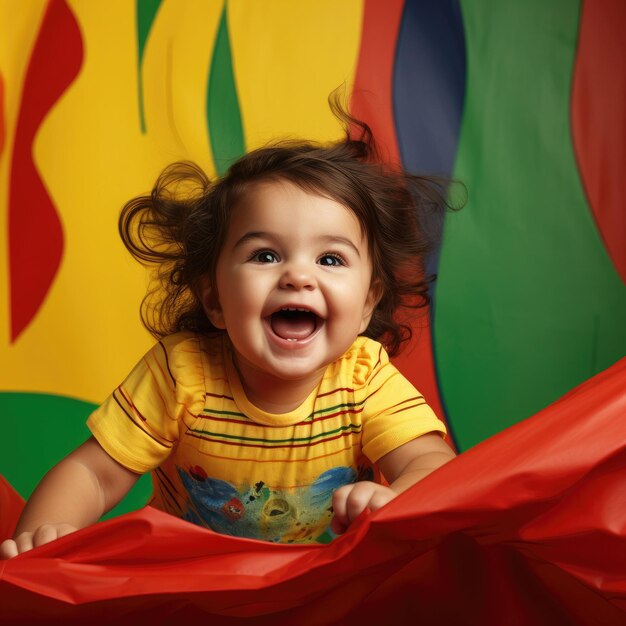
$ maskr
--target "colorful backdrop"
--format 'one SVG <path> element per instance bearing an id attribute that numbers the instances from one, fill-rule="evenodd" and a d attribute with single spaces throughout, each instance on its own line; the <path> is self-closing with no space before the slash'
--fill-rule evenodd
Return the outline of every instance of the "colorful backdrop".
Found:
<path id="1" fill-rule="evenodd" d="M 329 92 L 344 84 L 353 112 L 372 126 L 388 158 L 414 171 L 451 175 L 465 184 L 468 198 L 464 209 L 447 217 L 442 247 L 430 264 L 438 275 L 429 322 L 416 327 L 416 339 L 396 362 L 449 424 L 452 441 L 460 451 L 533 414 L 626 354 L 626 37 L 626 5 L 620 0 L 405 0 L 110 0 L 106 3 L 81 0 L 0 1 L 0 215 L 0 417 L 4 435 L 0 444 L 0 471 L 25 497 L 54 462 L 88 436 L 84 420 L 153 342 L 139 322 L 138 308 L 146 286 L 146 274 L 124 251 L 116 231 L 117 213 L 126 199 L 149 190 L 160 170 L 173 160 L 192 159 L 216 176 L 236 157 L 274 137 L 339 138 L 341 131 L 326 105 Z M 150 486 L 144 478 L 118 512 L 144 502 Z"/>

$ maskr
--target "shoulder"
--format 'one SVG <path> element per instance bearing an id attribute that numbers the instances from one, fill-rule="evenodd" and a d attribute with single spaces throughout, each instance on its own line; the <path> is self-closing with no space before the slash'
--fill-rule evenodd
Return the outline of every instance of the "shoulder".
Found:
<path id="1" fill-rule="evenodd" d="M 332 365 L 333 369 L 333 374 L 340 376 L 345 380 L 358 388 L 365 385 L 382 369 L 390 365 L 388 354 L 382 344 L 366 337 L 359 336 L 345 353 Z"/>
<path id="2" fill-rule="evenodd" d="M 174 385 L 177 398 L 180 403 L 195 407 L 203 402 L 206 389 L 206 381 L 213 369 L 220 366 L 222 359 L 223 340 L 221 335 L 212 337 L 186 331 L 164 337 L 155 345 L 151 351 L 161 366 L 168 374 Z"/>
<path id="3" fill-rule="evenodd" d="M 185 369 L 187 366 L 200 364 L 203 359 L 221 355 L 222 349 L 222 336 L 217 336 L 211 337 L 188 331 L 184 331 L 167 336 L 163 338 L 152 348 L 151 352 L 163 355 L 172 367 Z"/>
<path id="4" fill-rule="evenodd" d="M 187 331 L 182 331 L 166 336 L 159 340 L 153 349 L 158 349 L 159 345 L 162 350 L 172 355 L 175 354 L 179 355 L 192 354 L 197 351 L 202 338 L 199 334 Z"/>

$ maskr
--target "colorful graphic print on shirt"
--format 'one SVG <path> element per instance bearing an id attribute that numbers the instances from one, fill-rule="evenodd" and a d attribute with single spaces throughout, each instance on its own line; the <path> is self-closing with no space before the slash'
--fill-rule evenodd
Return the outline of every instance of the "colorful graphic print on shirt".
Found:
<path id="1" fill-rule="evenodd" d="M 190 498 L 182 518 L 223 534 L 284 543 L 300 543 L 314 541 L 326 532 L 332 518 L 332 495 L 337 488 L 355 482 L 358 473 L 351 467 L 336 467 L 322 473 L 311 485 L 287 489 L 275 489 L 260 478 L 255 484 L 236 487 L 225 481 L 209 477 L 201 466 L 193 466 L 185 470 L 177 466 L 178 473 Z"/>

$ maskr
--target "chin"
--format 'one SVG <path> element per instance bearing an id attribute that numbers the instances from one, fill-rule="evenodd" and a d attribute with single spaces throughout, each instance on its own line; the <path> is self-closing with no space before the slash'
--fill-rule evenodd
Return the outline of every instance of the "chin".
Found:
<path id="1" fill-rule="evenodd" d="M 321 362 L 314 364 L 298 364 L 295 359 L 287 359 L 285 363 L 276 364 L 265 371 L 271 375 L 282 380 L 289 381 L 295 381 L 322 373 L 326 368 L 329 363 Z"/>
<path id="2" fill-rule="evenodd" d="M 317 374 L 320 370 L 324 371 L 325 366 L 318 368 L 294 368 L 284 369 L 280 368 L 268 373 L 275 377 L 285 381 L 297 381 Z"/>

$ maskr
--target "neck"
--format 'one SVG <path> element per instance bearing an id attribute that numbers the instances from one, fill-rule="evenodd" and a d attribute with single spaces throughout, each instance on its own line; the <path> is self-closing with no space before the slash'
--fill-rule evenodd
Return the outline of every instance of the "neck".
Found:
<path id="1" fill-rule="evenodd" d="M 262 371 L 256 370 L 252 372 L 244 366 L 242 369 L 235 360 L 235 366 L 239 374 L 242 386 L 248 400 L 258 408 L 269 413 L 276 414 L 288 413 L 299 407 L 307 398 L 312 391 L 317 388 L 323 376 L 323 371 L 317 372 L 313 375 L 302 379 L 284 380 Z"/>

